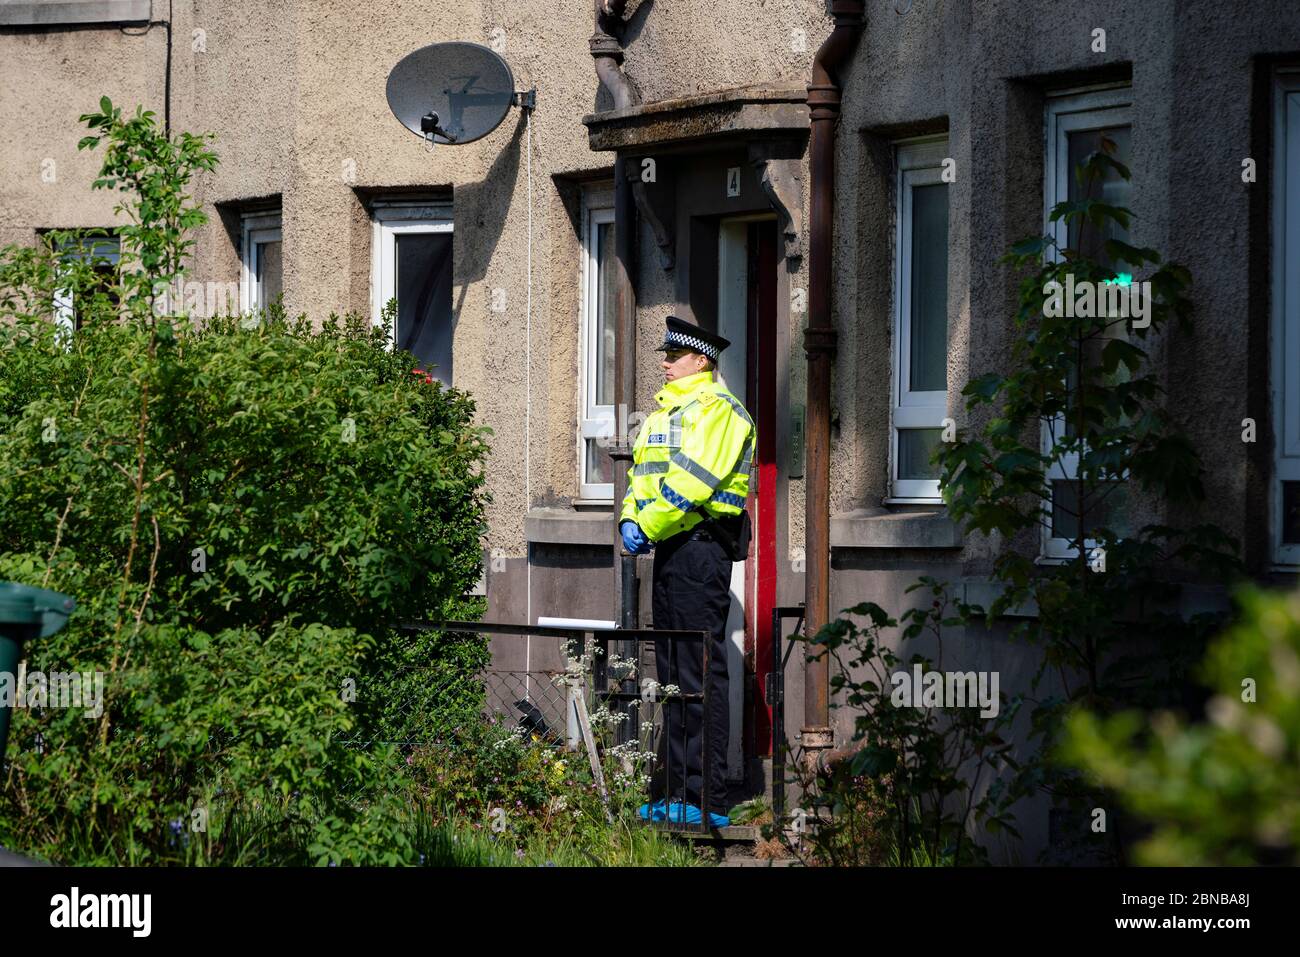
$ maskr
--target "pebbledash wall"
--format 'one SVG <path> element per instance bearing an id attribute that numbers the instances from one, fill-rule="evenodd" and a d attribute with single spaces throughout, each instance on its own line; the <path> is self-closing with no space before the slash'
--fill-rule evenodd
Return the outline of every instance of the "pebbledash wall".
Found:
<path id="1" fill-rule="evenodd" d="M 896 615 L 913 601 L 901 591 L 924 573 L 959 584 L 971 601 L 992 597 L 986 578 L 998 549 L 1013 547 L 1041 555 L 1043 542 L 962 538 L 937 505 L 920 512 L 881 503 L 889 497 L 895 243 L 898 142 L 919 136 L 937 137 L 956 175 L 948 187 L 947 341 L 947 415 L 969 426 L 959 389 L 972 377 L 1005 366 L 1017 295 L 1014 281 L 995 261 L 1016 239 L 1044 232 L 1048 198 L 1055 202 L 1051 159 L 1071 115 L 1085 117 L 1079 126 L 1127 126 L 1133 220 L 1131 239 L 1187 266 L 1193 276 L 1194 326 L 1191 336 L 1167 329 L 1151 350 L 1175 412 L 1204 456 L 1208 500 L 1201 515 L 1172 514 L 1160 503 L 1132 497 L 1133 520 L 1214 521 L 1242 542 L 1250 569 L 1261 581 L 1295 587 L 1295 551 L 1278 543 L 1277 484 L 1290 467 L 1273 440 L 1294 430 L 1297 410 L 1282 393 L 1300 377 L 1295 321 L 1274 318 L 1296 279 L 1295 250 L 1280 258 L 1273 231 L 1290 207 L 1283 185 L 1300 175 L 1300 154 L 1276 151 L 1288 129 L 1277 99 L 1293 85 L 1284 68 L 1300 63 L 1300 9 L 1289 3 L 1129 2 L 1067 4 L 995 0 L 985 3 L 869 3 L 866 28 L 847 76 L 838 148 L 834 315 L 841 342 L 832 394 L 840 416 L 832 475 L 832 609 L 872 599 Z M 1007 695 L 1026 689 L 1036 663 L 997 631 L 951 638 L 944 651 L 964 669 L 997 670 Z M 1087 826 L 1050 814 L 1042 801 L 1018 806 L 1024 845 L 997 849 L 1004 859 L 1032 861 L 1054 830 Z M 1188 612 L 1224 601 L 1221 588 L 1191 573 L 1181 603 Z M 1246 417 L 1260 425 L 1256 443 L 1242 442 Z"/>
<path id="2" fill-rule="evenodd" d="M 587 42 L 595 27 L 590 0 L 531 2 L 152 2 L 152 19 L 173 17 L 170 82 L 172 129 L 216 130 L 223 165 L 197 187 L 213 218 L 197 243 L 194 279 L 227 282 L 240 278 L 243 212 L 278 208 L 282 230 L 284 300 L 290 312 L 371 311 L 373 217 L 386 199 L 449 203 L 453 228 L 454 384 L 475 394 L 480 422 L 494 428 L 485 583 L 490 619 L 615 618 L 611 506 L 582 496 L 580 467 L 585 243 L 593 209 L 611 205 L 614 150 L 633 158 L 653 141 L 687 147 L 724 129 L 737 147 L 776 130 L 796 149 L 785 170 L 802 254 L 782 258 L 777 291 L 778 604 L 802 601 L 803 479 L 791 477 L 791 411 L 804 404 L 801 291 L 807 287 L 807 137 L 789 129 L 812 59 L 832 25 L 825 2 L 630 4 L 622 65 L 642 99 L 626 123 L 601 118 L 613 105 L 597 80 Z M 968 426 L 959 391 L 968 378 L 1006 365 L 1016 286 L 996 260 L 1017 239 L 1043 230 L 1063 116 L 1105 115 L 1104 125 L 1128 127 L 1133 240 L 1187 265 L 1195 281 L 1195 334 L 1164 334 L 1153 351 L 1178 414 L 1204 455 L 1209 498 L 1204 517 L 1241 539 L 1252 571 L 1262 581 L 1294 585 L 1296 564 L 1277 543 L 1276 490 L 1294 464 L 1274 437 L 1286 434 L 1286 389 L 1300 373 L 1280 361 L 1295 335 L 1282 307 L 1293 282 L 1278 260 L 1274 218 L 1286 225 L 1285 170 L 1300 180 L 1300 151 L 1284 151 L 1286 66 L 1300 65 L 1300 12 L 1285 0 L 1230 4 L 1202 0 L 1057 3 L 1050 0 L 868 0 L 864 32 L 842 79 L 844 104 L 836 145 L 833 319 L 840 336 L 832 389 L 832 611 L 871 599 L 897 616 L 915 598 L 903 592 L 922 573 L 955 582 L 970 600 L 988 601 L 990 564 L 1000 548 L 1042 549 L 1042 542 L 965 538 L 938 505 L 893 482 L 899 252 L 920 226 L 898 218 L 900 192 L 931 180 L 936 160 L 952 160 L 947 195 L 946 393 L 934 408 Z M 163 112 L 168 41 L 162 25 L 50 23 L 0 27 L 0 111 L 6 130 L 0 149 L 0 241 L 32 242 L 42 227 L 112 225 L 112 197 L 89 191 L 98 156 L 77 152 L 78 118 L 103 95 Z M 383 96 L 387 71 L 408 51 L 437 40 L 471 40 L 500 48 L 522 89 L 537 86 L 537 108 L 529 121 L 516 109 L 492 135 L 467 147 L 427 149 L 391 117 Z M 648 412 L 661 379 L 653 350 L 667 312 L 695 316 L 699 305 L 681 277 L 687 258 L 665 270 L 657 232 L 641 217 L 637 233 L 638 408 Z M 745 171 L 737 212 L 770 208 L 751 166 L 719 149 L 674 167 L 670 228 L 700 209 L 703 182 L 739 162 Z M 949 638 L 944 662 L 999 673 L 1003 693 L 1024 691 L 1037 663 L 998 631 Z M 1056 829 L 1084 826 L 1052 816 L 1044 800 L 1016 808 L 1024 843 L 993 847 L 994 860 L 1032 862 Z M 559 666 L 553 644 L 495 644 L 501 668 Z M 796 741 L 803 711 L 798 654 L 787 669 L 788 736 Z M 1221 589 L 1188 575 L 1187 610 L 1222 601 Z M 106 16 L 139 2 L 62 4 Z M 849 739 L 853 716 L 833 710 L 837 743 Z M 641 559 L 643 621 L 649 625 L 649 560 Z M 1242 443 L 1242 419 L 1259 422 L 1260 441 Z M 0 3 L 10 25 L 14 12 L 59 4 Z M 1162 518 L 1162 503 L 1134 501 L 1137 514 Z M 1243 182 L 1243 160 L 1255 160 L 1256 181 Z"/>
<path id="3" fill-rule="evenodd" d="M 334 311 L 372 312 L 375 221 L 384 202 L 427 202 L 429 210 L 450 215 L 453 231 L 454 384 L 474 394 L 480 423 L 493 427 L 488 540 L 484 543 L 489 619 L 519 621 L 544 615 L 612 618 L 610 505 L 579 506 L 583 514 L 600 516 L 609 533 L 596 534 L 571 503 L 580 497 L 578 443 L 586 209 L 612 203 L 613 156 L 591 150 L 581 118 L 613 106 L 596 77 L 588 42 L 596 26 L 592 0 L 548 0 L 526 3 L 429 0 L 365 3 L 348 0 L 100 0 L 66 3 L 0 3 L 0 112 L 6 124 L 0 152 L 0 242 L 32 243 L 42 228 L 113 225 L 113 195 L 90 190 L 101 155 L 75 148 L 85 129 L 77 120 L 105 95 L 130 110 L 138 103 L 162 116 L 169 95 L 172 130 L 215 131 L 222 164 L 195 184 L 211 219 L 197 237 L 191 281 L 225 283 L 240 281 L 246 216 L 279 214 L 285 309 L 320 319 Z M 628 62 L 646 102 L 739 86 L 761 77 L 799 84 L 830 24 L 820 1 L 792 0 L 762 6 L 733 0 L 716 4 L 630 5 Z M 467 146 L 430 148 L 396 122 L 384 98 L 388 72 L 404 55 L 428 43 L 454 40 L 477 42 L 499 51 L 514 71 L 517 90 L 537 89 L 536 111 L 513 110 L 492 134 Z M 653 330 L 672 308 L 672 286 L 647 267 L 640 295 L 644 324 L 642 402 L 654 403 Z M 536 670 L 558 663 L 556 648 L 531 642 L 525 661 Z M 509 652 L 519 642 L 497 642 L 504 666 L 523 667 Z M 655 246 L 648 226 L 642 226 L 642 245 Z"/>

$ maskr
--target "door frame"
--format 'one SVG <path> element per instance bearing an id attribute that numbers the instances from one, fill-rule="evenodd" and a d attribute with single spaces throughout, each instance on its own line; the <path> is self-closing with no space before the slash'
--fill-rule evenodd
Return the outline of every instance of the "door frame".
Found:
<path id="1" fill-rule="evenodd" d="M 733 566 L 732 607 L 728 620 L 731 729 L 728 766 L 732 778 L 742 776 L 746 759 L 770 754 L 772 714 L 761 689 L 771 667 L 769 642 L 762 639 L 776 601 L 777 562 L 776 558 L 777 490 L 776 432 L 777 338 L 778 309 L 779 219 L 773 211 L 721 217 L 718 223 L 718 333 L 736 342 L 737 323 L 743 321 L 743 377 L 723 375 L 733 392 L 738 392 L 759 431 L 748 503 L 754 528 L 748 559 Z M 750 227 L 757 223 L 770 223 L 765 238 Z M 741 353 L 724 354 L 733 370 Z M 737 283 L 737 268 L 744 270 Z M 757 236 L 758 249 L 750 242 Z"/>

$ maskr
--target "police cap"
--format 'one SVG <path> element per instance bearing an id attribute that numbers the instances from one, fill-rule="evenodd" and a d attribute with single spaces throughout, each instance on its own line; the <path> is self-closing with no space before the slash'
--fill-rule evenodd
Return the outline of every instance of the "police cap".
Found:
<path id="1" fill-rule="evenodd" d="M 716 363 L 722 350 L 730 345 L 730 341 L 714 333 L 709 332 L 670 314 L 665 320 L 666 328 L 664 342 L 654 351 L 685 350 L 700 353 Z"/>

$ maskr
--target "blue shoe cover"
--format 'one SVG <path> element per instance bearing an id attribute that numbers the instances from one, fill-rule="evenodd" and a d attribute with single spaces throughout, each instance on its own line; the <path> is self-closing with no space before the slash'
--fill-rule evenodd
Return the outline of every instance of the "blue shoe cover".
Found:
<path id="1" fill-rule="evenodd" d="M 702 818 L 700 809 L 694 805 L 675 802 L 667 808 L 667 819 L 674 823 L 682 823 L 696 825 L 700 824 Z M 730 826 L 729 816 L 709 812 L 709 826 L 717 828 Z"/>
<path id="2" fill-rule="evenodd" d="M 641 819 L 646 820 L 650 820 L 661 821 L 665 819 L 665 801 L 661 800 L 653 804 L 645 803 L 638 809 L 638 813 Z"/>

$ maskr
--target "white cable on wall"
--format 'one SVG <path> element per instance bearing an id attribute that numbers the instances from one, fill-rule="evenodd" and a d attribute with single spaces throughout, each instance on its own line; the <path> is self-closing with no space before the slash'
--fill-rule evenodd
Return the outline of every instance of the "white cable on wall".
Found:
<path id="1" fill-rule="evenodd" d="M 527 238 L 526 271 L 527 296 L 526 305 L 526 347 L 525 351 L 526 373 L 525 458 L 526 487 L 525 518 L 531 502 L 531 439 L 530 435 L 531 417 L 531 336 L 532 264 L 532 205 L 531 108 L 525 111 L 526 142 L 527 214 Z M 526 624 L 531 624 L 531 558 L 527 541 L 525 520 L 526 608 Z M 525 698 L 531 695 L 531 636 L 526 636 L 526 677 Z"/>

